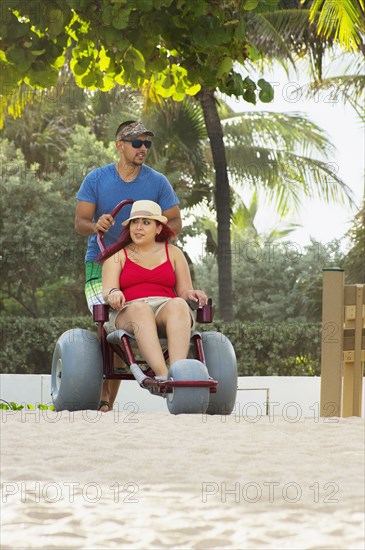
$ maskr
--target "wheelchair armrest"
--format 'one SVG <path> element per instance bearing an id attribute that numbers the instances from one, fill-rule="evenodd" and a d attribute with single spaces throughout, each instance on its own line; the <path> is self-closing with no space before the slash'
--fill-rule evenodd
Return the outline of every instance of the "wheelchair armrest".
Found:
<path id="1" fill-rule="evenodd" d="M 104 322 L 108 321 L 109 317 L 109 307 L 111 307 L 107 304 L 94 304 L 93 307 L 93 320 L 96 322 Z"/>
<path id="2" fill-rule="evenodd" d="M 198 304 L 199 303 L 191 300 L 187 300 L 187 302 L 189 306 L 193 311 L 197 310 L 197 316 L 196 318 L 197 322 L 202 323 L 211 323 L 213 320 L 213 311 L 212 300 L 210 297 L 207 304 L 201 308 L 199 308 Z"/>

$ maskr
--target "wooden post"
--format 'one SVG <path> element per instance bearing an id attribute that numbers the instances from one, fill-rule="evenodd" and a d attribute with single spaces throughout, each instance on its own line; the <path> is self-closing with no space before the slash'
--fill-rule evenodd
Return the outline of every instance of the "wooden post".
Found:
<path id="1" fill-rule="evenodd" d="M 322 335 L 321 358 L 321 383 L 320 406 L 320 416 L 328 417 L 337 416 L 341 416 L 342 402 L 342 379 L 343 345 L 344 307 L 344 273 L 343 269 L 337 268 L 327 268 L 323 270 L 323 292 L 322 315 Z"/>
<path id="2" fill-rule="evenodd" d="M 345 333 L 343 359 L 344 363 L 343 372 L 343 385 L 342 416 L 346 417 L 353 416 L 361 416 L 362 402 L 363 368 L 363 363 L 365 359 L 365 343 L 363 337 L 363 329 L 365 326 L 365 300 L 364 285 L 346 285 L 344 288 L 344 307 L 345 311 L 344 332 Z"/>
<path id="3" fill-rule="evenodd" d="M 365 305 L 364 307 L 365 300 L 364 285 L 356 285 L 356 308 L 355 331 L 354 362 L 354 376 L 353 399 L 353 405 L 352 416 L 357 416 L 361 417 L 362 410 L 362 397 L 363 375 L 364 359 L 362 350 L 365 348 L 362 335 L 363 331 L 363 327 L 365 327 Z"/>

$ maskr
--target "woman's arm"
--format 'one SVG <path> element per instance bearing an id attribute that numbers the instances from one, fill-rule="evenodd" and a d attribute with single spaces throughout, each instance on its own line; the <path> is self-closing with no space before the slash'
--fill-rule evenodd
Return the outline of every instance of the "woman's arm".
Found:
<path id="1" fill-rule="evenodd" d="M 176 284 L 176 290 L 177 296 L 181 297 L 185 300 L 192 300 L 198 302 L 200 307 L 206 305 L 208 299 L 204 291 L 200 290 L 195 290 L 194 291 L 189 268 L 188 263 L 182 251 L 178 248 L 172 245 L 169 245 L 170 256 L 173 261 L 173 264 L 175 268 Z"/>
<path id="2" fill-rule="evenodd" d="M 122 268 L 121 257 L 120 252 L 118 252 L 103 262 L 102 273 L 102 294 L 104 301 L 108 303 L 112 308 L 118 310 L 122 308 L 125 302 L 125 298 L 123 293 L 120 289 L 119 279 Z"/>

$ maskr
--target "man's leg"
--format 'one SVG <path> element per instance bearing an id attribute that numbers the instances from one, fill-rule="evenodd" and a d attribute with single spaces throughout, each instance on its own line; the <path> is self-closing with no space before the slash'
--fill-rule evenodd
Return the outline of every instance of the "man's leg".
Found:
<path id="1" fill-rule="evenodd" d="M 92 313 L 93 309 L 93 305 L 105 303 L 102 297 L 102 265 L 91 261 L 86 261 L 86 273 L 85 294 L 89 309 Z M 104 380 L 100 398 L 100 403 L 106 403 L 99 408 L 102 412 L 107 412 L 112 409 L 119 390 L 121 380 L 115 379 L 111 379 L 107 380 Z M 125 367 L 124 362 L 114 353 L 114 367 Z"/>
<path id="2" fill-rule="evenodd" d="M 105 379 L 103 383 L 102 388 L 100 399 L 100 406 L 99 410 L 102 412 L 107 412 L 112 409 L 119 390 L 121 380 L 117 379 Z M 123 362 L 119 358 L 114 360 L 114 366 L 118 367 L 117 362 L 120 362 L 121 366 L 125 366 Z"/>

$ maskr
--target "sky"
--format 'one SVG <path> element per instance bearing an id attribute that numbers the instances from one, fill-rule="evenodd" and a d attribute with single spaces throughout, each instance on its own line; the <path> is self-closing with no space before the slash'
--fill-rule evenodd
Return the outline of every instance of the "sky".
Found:
<path id="1" fill-rule="evenodd" d="M 301 83 L 297 77 L 289 77 L 278 67 L 271 75 L 264 76 L 275 88 L 275 97 L 273 102 L 269 104 L 258 103 L 255 107 L 241 100 L 226 98 L 228 103 L 235 112 L 250 111 L 299 112 L 305 114 L 326 132 L 335 149 L 334 156 L 327 161 L 335 164 L 338 174 L 342 179 L 353 191 L 354 207 L 326 203 L 313 199 L 304 200 L 299 216 L 292 220 L 303 227 L 291 233 L 287 239 L 303 247 L 310 243 L 311 237 L 324 244 L 336 239 L 342 238 L 351 226 L 356 211 L 361 205 L 364 195 L 365 153 L 365 132 L 356 114 L 350 105 L 343 105 L 342 100 L 334 98 L 330 90 L 320 92 L 317 97 L 307 100 L 299 89 Z M 255 219 L 257 227 L 261 233 L 276 225 L 277 220 L 273 209 L 262 208 Z M 204 239 L 197 239 L 191 242 L 193 250 L 192 254 L 196 260 L 204 252 Z M 250 74 L 254 81 L 256 75 Z"/>

